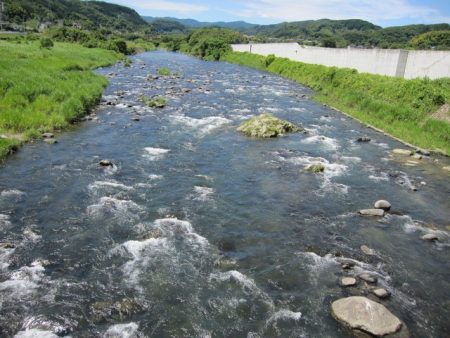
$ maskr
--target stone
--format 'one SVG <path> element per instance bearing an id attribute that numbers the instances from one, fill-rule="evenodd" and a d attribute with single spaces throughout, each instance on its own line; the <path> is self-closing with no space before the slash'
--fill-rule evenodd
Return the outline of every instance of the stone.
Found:
<path id="1" fill-rule="evenodd" d="M 446 171 L 450 171 L 450 166 L 446 166 L 442 168 L 442 169 Z"/>
<path id="2" fill-rule="evenodd" d="M 270 114 L 261 114 L 250 119 L 244 122 L 239 126 L 237 130 L 245 134 L 246 136 L 262 138 L 272 138 L 282 136 L 287 133 L 292 132 L 296 132 L 304 130 L 303 128 L 295 125 L 287 121 L 279 119 Z"/>
<path id="3" fill-rule="evenodd" d="M 54 136 L 54 134 L 52 133 L 43 133 L 42 136 L 44 138 L 53 138 Z"/>
<path id="4" fill-rule="evenodd" d="M 321 163 L 315 163 L 306 167 L 305 170 L 314 173 L 323 173 L 325 170 L 325 166 Z"/>
<path id="5" fill-rule="evenodd" d="M 51 138 L 47 138 L 43 140 L 45 141 L 44 142 L 48 144 L 55 144 L 59 142 L 55 139 Z"/>
<path id="6" fill-rule="evenodd" d="M 436 241 L 439 240 L 438 236 L 432 233 L 428 233 L 430 234 L 427 234 L 421 237 L 422 240 L 432 241 Z"/>
<path id="7" fill-rule="evenodd" d="M 93 322 L 98 323 L 108 321 L 121 321 L 128 317 L 139 313 L 144 310 L 144 306 L 138 302 L 138 300 L 131 298 L 122 298 L 124 299 L 114 302 L 106 301 L 102 301 L 96 302 L 91 305 L 91 311 Z"/>
<path id="8" fill-rule="evenodd" d="M 140 118 L 138 117 L 134 117 L 133 116 L 132 121 L 137 121 L 135 122 L 140 121 Z"/>
<path id="9" fill-rule="evenodd" d="M 370 138 L 366 137 L 359 137 L 356 141 L 356 142 L 363 143 L 370 142 L 371 140 Z"/>
<path id="10" fill-rule="evenodd" d="M 0 248 L 8 249 L 12 249 L 16 247 L 15 244 L 8 242 L 4 243 L 2 243 L 0 244 Z"/>
<path id="11" fill-rule="evenodd" d="M 108 166 L 113 166 L 113 163 L 109 160 L 104 159 L 100 161 L 99 164 L 101 166 L 107 167 Z"/>
<path id="12" fill-rule="evenodd" d="M 147 232 L 140 237 L 141 240 L 147 240 L 152 238 L 155 239 L 159 238 L 163 236 L 163 232 L 158 228 L 153 228 L 155 229 L 152 229 Z"/>
<path id="13" fill-rule="evenodd" d="M 359 274 L 358 277 L 359 278 L 369 283 L 376 283 L 378 279 L 377 278 L 377 277 L 372 275 L 368 273 L 361 273 L 363 274 Z"/>
<path id="14" fill-rule="evenodd" d="M 367 255 L 371 256 L 375 255 L 375 250 L 372 249 L 365 245 L 362 245 L 360 248 L 363 253 Z"/>
<path id="15" fill-rule="evenodd" d="M 391 203 L 385 200 L 379 200 L 374 203 L 374 208 L 377 209 L 381 209 L 385 211 L 389 211 L 391 207 Z"/>
<path id="16" fill-rule="evenodd" d="M 414 153 L 410 150 L 406 149 L 397 149 L 399 148 L 392 150 L 392 153 L 399 155 L 410 156 Z"/>
<path id="17" fill-rule="evenodd" d="M 413 155 L 413 158 L 417 160 L 421 160 L 423 157 L 423 156 L 417 153 Z"/>
<path id="18" fill-rule="evenodd" d="M 363 209 L 359 211 L 359 214 L 363 216 L 376 216 L 380 217 L 384 216 L 385 211 L 382 209 Z"/>
<path id="19" fill-rule="evenodd" d="M 351 286 L 355 286 L 357 283 L 356 279 L 352 277 L 343 277 L 340 282 L 340 285 L 346 287 Z"/>
<path id="20" fill-rule="evenodd" d="M 384 299 L 390 296 L 390 293 L 386 290 L 382 288 L 372 289 L 371 291 L 374 295 L 381 299 Z"/>
<path id="21" fill-rule="evenodd" d="M 353 296 L 334 301 L 331 306 L 332 314 L 336 319 L 352 329 L 354 329 L 369 333 L 377 337 L 381 337 L 398 332 L 402 327 L 403 323 L 383 305 L 373 301 L 365 297 L 357 296 Z"/>
<path id="22" fill-rule="evenodd" d="M 431 154 L 431 152 L 429 150 L 425 149 L 418 149 L 415 151 L 419 154 L 426 156 L 430 156 Z"/>

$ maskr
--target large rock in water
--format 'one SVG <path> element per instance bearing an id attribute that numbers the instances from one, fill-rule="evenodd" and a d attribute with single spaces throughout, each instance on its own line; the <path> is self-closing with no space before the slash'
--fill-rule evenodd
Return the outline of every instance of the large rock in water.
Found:
<path id="1" fill-rule="evenodd" d="M 239 126 L 237 130 L 244 133 L 245 135 L 253 137 L 266 138 L 270 138 L 274 137 L 281 136 L 289 132 L 295 132 L 302 131 L 303 128 L 295 125 L 287 121 L 279 119 L 275 117 L 270 114 L 262 114 L 252 118 L 244 122 Z"/>
<path id="2" fill-rule="evenodd" d="M 353 329 L 360 330 L 371 334 L 375 336 L 380 337 L 395 333 L 400 330 L 402 326 L 402 322 L 395 316 L 384 306 L 365 297 L 357 296 L 352 296 L 334 301 L 331 306 L 333 315 L 336 319 Z"/>

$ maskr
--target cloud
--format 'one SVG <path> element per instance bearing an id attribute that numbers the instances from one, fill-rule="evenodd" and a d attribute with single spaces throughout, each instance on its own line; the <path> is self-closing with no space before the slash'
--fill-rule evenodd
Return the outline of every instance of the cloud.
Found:
<path id="1" fill-rule="evenodd" d="M 381 1 L 373 0 L 317 0 L 313 1 L 297 0 L 247 0 L 240 15 L 247 18 L 252 18 L 259 17 L 273 20 L 290 21 L 294 21 L 325 18 L 336 19 L 348 19 L 353 18 L 364 19 L 370 21 L 384 21 L 404 19 L 419 19 L 425 21 L 436 21 L 438 17 L 442 18 L 442 14 L 437 10 L 427 6 L 410 4 L 407 0 L 385 0 Z"/>
<path id="2" fill-rule="evenodd" d="M 115 1 L 120 2 L 125 5 L 130 6 L 138 10 L 168 11 L 173 12 L 184 14 L 197 13 L 208 11 L 208 6 L 175 1 L 157 0 L 158 1 L 140 0 L 131 0 L 127 1 Z"/>

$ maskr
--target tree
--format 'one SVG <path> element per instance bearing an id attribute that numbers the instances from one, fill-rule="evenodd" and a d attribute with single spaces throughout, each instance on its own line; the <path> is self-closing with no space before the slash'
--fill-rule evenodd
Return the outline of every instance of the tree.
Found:
<path id="1" fill-rule="evenodd" d="M 332 48 L 336 48 L 336 39 L 332 37 L 326 37 L 322 39 L 322 47 Z"/>

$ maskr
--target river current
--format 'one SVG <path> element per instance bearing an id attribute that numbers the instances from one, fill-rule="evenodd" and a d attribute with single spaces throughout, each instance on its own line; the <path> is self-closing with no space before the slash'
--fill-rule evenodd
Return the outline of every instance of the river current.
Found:
<path id="1" fill-rule="evenodd" d="M 359 281 L 356 287 L 342 288 L 339 279 L 368 271 L 378 277 L 378 284 L 392 294 L 380 302 L 405 323 L 412 337 L 448 337 L 450 309 L 450 192 L 449 175 L 442 168 L 449 160 L 424 157 L 417 165 L 390 153 L 403 145 L 307 98 L 311 90 L 278 76 L 226 63 L 206 62 L 175 53 L 153 52 L 135 56 L 129 69 L 120 64 L 97 71 L 111 79 L 102 101 L 92 118 L 57 136 L 58 144 L 35 143 L 27 145 L 0 166 L 0 337 L 351 337 L 352 333 L 331 317 L 330 302 L 351 295 L 370 295 L 371 286 Z M 235 130 L 241 122 L 264 111 L 306 127 L 307 133 L 293 133 L 277 139 L 258 140 L 245 137 Z M 392 211 L 383 217 L 361 217 L 357 210 L 371 208 L 379 198 L 391 201 Z M 163 109 L 145 107 L 139 96 L 166 95 L 169 104 Z M 327 166 L 323 175 L 306 172 L 304 167 L 319 160 Z M 167 67 L 181 76 L 153 78 L 160 67 Z M 437 234 L 439 241 L 429 242 L 420 238 L 427 233 Z M 351 260 L 353 269 L 342 270 L 341 262 Z M 99 166 L 101 159 L 111 160 L 113 167 Z M 374 250 L 370 256 L 360 250 L 363 244 Z M 360 137 L 369 137 L 371 142 L 355 142 Z"/>

